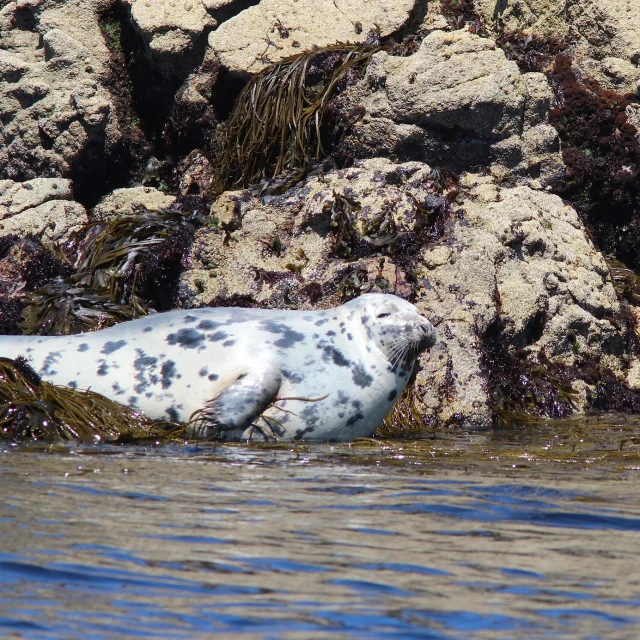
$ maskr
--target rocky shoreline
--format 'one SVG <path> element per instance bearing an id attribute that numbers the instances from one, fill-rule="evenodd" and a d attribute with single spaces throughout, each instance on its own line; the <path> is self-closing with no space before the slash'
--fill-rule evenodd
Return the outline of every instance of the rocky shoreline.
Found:
<path id="1" fill-rule="evenodd" d="M 391 292 L 412 300 L 438 326 L 442 341 L 422 359 L 412 398 L 424 425 L 485 428 L 506 417 L 558 417 L 594 409 L 640 413 L 640 278 L 640 58 L 640 9 L 630 0 L 570 3 L 565 12 L 535 0 L 524 2 L 381 0 L 358 3 L 335 0 L 15 0 L 0 10 L 0 332 L 20 334 L 34 304 L 43 304 L 43 286 L 97 287 L 79 266 L 95 235 L 113 222 L 170 211 L 189 222 L 150 231 L 158 241 L 148 251 L 139 247 L 119 267 L 119 302 L 131 305 L 136 295 L 149 310 L 222 305 L 325 309 L 367 291 Z M 321 132 L 324 153 L 315 160 L 311 151 L 303 179 L 247 185 L 233 175 L 219 194 L 221 133 L 242 87 L 273 64 L 319 47 L 306 70 L 309 87 L 326 83 L 345 58 L 321 48 L 346 43 L 371 48 L 366 63 L 346 71 L 327 102 Z M 33 321 L 28 331 L 49 330 Z"/>

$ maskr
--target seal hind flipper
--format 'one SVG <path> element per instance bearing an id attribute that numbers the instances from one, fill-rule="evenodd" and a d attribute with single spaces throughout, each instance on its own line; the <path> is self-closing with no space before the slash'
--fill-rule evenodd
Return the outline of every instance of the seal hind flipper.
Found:
<path id="1" fill-rule="evenodd" d="M 236 381 L 225 388 L 206 404 L 204 408 L 193 415 L 188 425 L 187 430 L 188 436 L 195 439 L 240 440 L 243 433 L 274 400 L 280 388 L 282 379 L 279 370 L 264 369 L 259 372 L 254 371 L 240 376 Z"/>

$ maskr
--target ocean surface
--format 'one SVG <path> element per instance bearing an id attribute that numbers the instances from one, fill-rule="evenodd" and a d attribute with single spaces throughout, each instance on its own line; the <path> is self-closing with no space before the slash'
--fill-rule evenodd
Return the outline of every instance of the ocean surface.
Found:
<path id="1" fill-rule="evenodd" d="M 640 447 L 639 424 L 611 417 L 545 425 L 514 426 L 485 433 L 445 432 L 426 434 L 418 441 L 385 440 L 315 446 L 199 445 L 49 446 L 0 444 L 0 637 L 37 639 L 184 638 L 548 638 L 640 638 Z"/>

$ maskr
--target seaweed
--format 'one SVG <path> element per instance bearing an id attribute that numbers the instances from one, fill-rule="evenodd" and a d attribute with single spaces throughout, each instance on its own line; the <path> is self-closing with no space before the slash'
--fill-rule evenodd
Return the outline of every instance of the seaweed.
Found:
<path id="1" fill-rule="evenodd" d="M 325 204 L 323 208 L 323 212 L 331 214 L 331 227 L 334 228 L 334 235 L 331 252 L 336 257 L 348 258 L 353 250 L 360 237 L 356 225 L 356 219 L 355 215 L 361 208 L 361 204 L 354 199 L 342 194 L 338 194 L 334 190 L 333 195 L 333 201 Z"/>
<path id="2" fill-rule="evenodd" d="M 11 360 L 0 357 L 0 438 L 18 442 L 29 439 L 49 442 L 66 441 L 94 442 L 99 441 L 119 442 L 126 440 L 163 437 L 167 439 L 178 430 L 178 424 L 161 421 L 152 421 L 139 412 L 110 400 L 94 392 L 76 390 L 42 381 L 23 359 Z"/>
<path id="3" fill-rule="evenodd" d="M 316 49 L 292 56 L 268 67 L 254 77 L 242 90 L 236 101 L 228 121 L 218 129 L 218 148 L 213 189 L 216 195 L 228 188 L 239 188 L 260 183 L 262 190 L 287 188 L 304 176 L 314 161 L 319 160 L 323 153 L 321 125 L 328 102 L 350 70 L 355 66 L 365 62 L 381 48 L 376 46 L 340 44 Z"/>
<path id="4" fill-rule="evenodd" d="M 609 269 L 613 285 L 619 298 L 623 298 L 633 305 L 640 305 L 640 276 L 634 271 L 630 269 L 622 262 L 613 256 L 604 254 L 605 260 Z"/>
<path id="5" fill-rule="evenodd" d="M 387 437 L 397 437 L 401 436 L 410 437 L 417 437 L 423 434 L 428 428 L 422 420 L 420 407 L 418 403 L 417 393 L 412 379 L 385 418 L 382 425 L 376 431 L 374 436 Z"/>
<path id="6" fill-rule="evenodd" d="M 169 209 L 156 212 L 146 210 L 105 223 L 90 224 L 79 231 L 70 243 L 75 249 L 74 272 L 66 278 L 60 277 L 26 296 L 27 305 L 24 311 L 22 327 L 26 334 L 57 335 L 97 329 L 145 315 L 151 310 L 171 309 L 176 295 L 181 262 L 191 242 L 196 226 L 200 224 L 200 218 Z"/>
<path id="7" fill-rule="evenodd" d="M 557 98 L 549 114 L 549 121 L 557 130 L 563 145 L 562 156 L 568 171 L 552 185 L 554 192 L 571 202 L 589 227 L 596 243 L 603 252 L 611 254 L 634 270 L 640 269 L 640 142 L 637 129 L 628 122 L 626 109 L 633 99 L 632 95 L 623 95 L 605 89 L 595 80 L 578 75 L 573 68 L 571 58 L 563 54 L 558 54 L 549 76 Z"/>
<path id="8" fill-rule="evenodd" d="M 485 373 L 489 388 L 494 420 L 497 425 L 504 425 L 514 422 L 537 422 L 544 418 L 563 418 L 572 414 L 575 409 L 576 394 L 571 385 L 574 376 L 566 366 L 550 362 L 541 352 L 538 357 L 539 362 L 531 362 L 529 354 L 523 350 L 512 352 L 507 349 L 508 342 L 503 338 L 503 328 L 500 320 L 496 320 L 487 330 L 482 337 L 482 368 Z"/>

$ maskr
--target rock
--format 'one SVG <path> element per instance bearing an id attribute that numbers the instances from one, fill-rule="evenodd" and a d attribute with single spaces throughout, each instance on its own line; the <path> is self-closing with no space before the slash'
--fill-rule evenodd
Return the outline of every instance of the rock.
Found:
<path id="1" fill-rule="evenodd" d="M 544 39 L 571 40 L 574 60 L 590 75 L 608 87 L 620 92 L 631 92 L 640 78 L 637 60 L 640 44 L 640 5 L 633 0 L 572 0 L 566 3 L 551 3 L 546 0 L 517 0 L 496 5 L 495 0 L 479 0 L 473 3 L 484 24 L 496 36 L 503 34 L 515 39 L 523 39 L 528 36 L 538 36 Z"/>
<path id="2" fill-rule="evenodd" d="M 488 180 L 475 179 L 469 175 L 466 186 L 471 187 L 463 206 L 464 216 L 449 227 L 446 238 L 450 251 L 448 260 L 443 262 L 440 247 L 426 249 L 423 258 L 425 269 L 420 273 L 424 286 L 419 305 L 444 325 L 448 352 L 446 376 L 428 359 L 420 379 L 426 386 L 445 377 L 450 381 L 455 401 L 440 405 L 441 419 L 477 424 L 485 418 L 490 399 L 482 377 L 482 341 L 491 325 L 498 323 L 502 329 L 500 338 L 512 349 L 523 349 L 533 360 L 543 356 L 554 362 L 572 366 L 586 360 L 593 360 L 615 371 L 622 370 L 623 339 L 610 319 L 619 312 L 619 305 L 603 258 L 590 241 L 574 209 L 555 196 L 523 187 L 501 189 Z"/>
<path id="3" fill-rule="evenodd" d="M 197 63 L 197 48 L 205 45 L 204 36 L 217 25 L 216 21 L 209 12 L 215 7 L 201 0 L 124 0 L 130 7 L 131 21 L 134 27 L 141 35 L 147 47 L 147 52 L 154 67 L 164 73 L 177 75 L 184 77 Z"/>
<path id="4" fill-rule="evenodd" d="M 43 238 L 54 241 L 63 239 L 88 221 L 85 209 L 78 203 L 73 201 L 70 180 L 57 178 L 40 178 L 20 183 L 5 180 L 0 182 L 0 237 L 13 234 Z"/>
<path id="5" fill-rule="evenodd" d="M 153 211 L 167 208 L 176 200 L 175 196 L 166 194 L 153 187 L 138 187 L 117 189 L 103 198 L 99 204 L 95 206 L 91 212 L 91 220 L 95 222 L 108 220 L 133 214 L 137 208 L 141 207 Z"/>
<path id="6" fill-rule="evenodd" d="M 52 200 L 72 200 L 71 180 L 59 178 L 38 178 L 21 183 L 16 183 L 8 180 L 0 182 L 0 219 L 20 213 L 29 208 L 35 207 Z"/>
<path id="7" fill-rule="evenodd" d="M 413 55 L 401 58 L 381 51 L 373 56 L 363 80 L 347 90 L 337 101 L 346 120 L 351 112 L 362 114 L 341 143 L 344 152 L 360 158 L 381 155 L 401 161 L 416 160 L 447 166 L 458 172 L 482 165 L 498 165 L 505 168 L 502 173 L 539 178 L 542 185 L 562 165 L 558 152 L 557 133 L 545 123 L 552 94 L 543 74 L 521 74 L 514 62 L 510 62 L 492 40 L 478 37 L 464 30 L 451 32 L 435 31 L 427 36 Z"/>
<path id="8" fill-rule="evenodd" d="M 104 172 L 105 157 L 111 148 L 120 144 L 124 136 L 115 107 L 115 100 L 104 86 L 108 71 L 109 52 L 102 37 L 98 20 L 98 11 L 102 4 L 99 0 L 71 0 L 65 3 L 36 1 L 28 3 L 8 3 L 0 12 L 0 36 L 2 43 L 0 54 L 0 110 L 3 114 L 0 126 L 0 177 L 18 181 L 44 177 L 72 177 L 77 173 Z"/>
<path id="9" fill-rule="evenodd" d="M 339 43 L 364 43 L 371 32 L 384 37 L 400 29 L 408 20 L 416 4 L 415 0 L 369 0 L 365 3 L 352 0 L 262 0 L 258 5 L 250 7 L 222 24 L 209 34 L 208 45 L 217 55 L 223 66 L 234 72 L 257 73 L 270 64 L 309 49 Z"/>
<path id="10" fill-rule="evenodd" d="M 489 177 L 467 176 L 461 186 L 466 196 L 454 213 L 446 214 L 446 200 L 439 194 L 438 174 L 420 162 L 395 164 L 383 158 L 359 161 L 351 168 L 309 178 L 281 196 L 252 197 L 248 191 L 225 192 L 212 205 L 213 224 L 198 231 L 181 285 L 182 306 L 237 303 L 271 307 L 326 308 L 364 291 L 389 291 L 405 296 L 415 295 L 419 307 L 438 327 L 442 340 L 423 360 L 416 384 L 424 418 L 430 423 L 488 427 L 492 417 L 491 376 L 486 361 L 487 342 L 499 326 L 499 338 L 506 352 L 521 351 L 534 364 L 541 358 L 566 366 L 595 361 L 624 376 L 623 338 L 610 319 L 619 313 L 619 304 L 602 255 L 594 248 L 574 210 L 558 197 L 526 187 L 501 188 Z M 440 218 L 441 236 L 429 227 Z"/>

